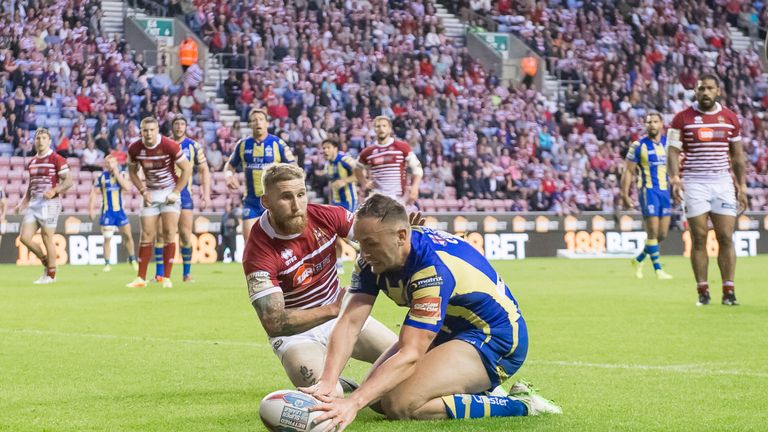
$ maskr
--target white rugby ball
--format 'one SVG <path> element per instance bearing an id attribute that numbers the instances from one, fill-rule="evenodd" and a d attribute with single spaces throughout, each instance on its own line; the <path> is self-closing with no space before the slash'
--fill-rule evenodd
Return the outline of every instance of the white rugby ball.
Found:
<path id="1" fill-rule="evenodd" d="M 314 424 L 314 420 L 324 412 L 309 412 L 309 408 L 320 403 L 317 399 L 305 393 L 294 390 L 279 390 L 265 396 L 262 400 L 259 409 L 259 413 L 262 421 L 268 430 L 272 432 L 322 432 L 330 425 L 331 420 L 326 420 L 319 424 Z"/>

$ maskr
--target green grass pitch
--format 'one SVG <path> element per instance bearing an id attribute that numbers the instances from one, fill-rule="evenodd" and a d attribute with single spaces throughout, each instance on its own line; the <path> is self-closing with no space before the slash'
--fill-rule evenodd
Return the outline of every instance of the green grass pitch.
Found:
<path id="1" fill-rule="evenodd" d="M 290 386 L 247 299 L 241 268 L 238 264 L 197 265 L 192 268 L 198 282 L 163 288 L 128 289 L 123 286 L 135 276 L 126 263 L 105 274 L 100 267 L 60 267 L 58 283 L 47 286 L 32 286 L 41 269 L 0 266 L 0 431 L 262 431 L 257 404 L 266 393 Z M 768 257 L 738 259 L 737 295 L 743 305 L 736 308 L 720 306 L 719 277 L 713 259 L 709 265 L 714 305 L 694 307 L 696 296 L 688 261 L 680 257 L 663 257 L 673 281 L 656 282 L 647 263 L 645 280 L 635 280 L 627 260 L 589 260 L 535 259 L 496 263 L 520 304 L 530 330 L 530 351 L 525 367 L 518 373 L 563 407 L 563 416 L 435 422 L 390 422 L 365 409 L 350 431 L 609 431 L 663 431 L 764 430 L 768 424 L 768 294 L 766 290 Z M 405 311 L 380 297 L 374 315 L 395 330 Z M 368 367 L 355 362 L 345 374 L 360 380 Z"/>

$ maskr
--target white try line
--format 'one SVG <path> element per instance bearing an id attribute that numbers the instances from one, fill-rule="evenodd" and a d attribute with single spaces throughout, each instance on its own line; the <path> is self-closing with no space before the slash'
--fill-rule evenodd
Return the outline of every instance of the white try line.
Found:
<path id="1" fill-rule="evenodd" d="M 768 378 L 768 372 L 760 372 L 733 370 L 717 370 L 709 368 L 707 364 L 673 365 L 657 365 L 623 364 L 597 363 L 574 361 L 527 360 L 525 364 L 553 366 L 578 367 L 600 369 L 616 369 L 631 370 L 652 371 L 706 375 L 744 376 L 762 378 Z"/>
<path id="2" fill-rule="evenodd" d="M 758 378 L 768 378 L 768 372 L 712 369 L 705 364 L 671 365 L 614 364 L 610 363 L 597 363 L 574 361 L 564 361 L 528 359 L 525 364 L 534 365 L 589 368 L 596 369 L 614 369 L 648 371 L 656 371 L 670 373 L 679 373 L 701 375 L 743 376 Z M 0 328 L 0 333 L 33 335 L 63 337 L 73 337 L 136 342 L 155 342 L 188 344 L 209 346 L 213 345 L 246 347 L 263 349 L 271 348 L 271 344 L 245 341 L 165 338 L 148 336 L 128 336 L 105 334 L 79 333 L 32 329 L 18 329 Z"/>

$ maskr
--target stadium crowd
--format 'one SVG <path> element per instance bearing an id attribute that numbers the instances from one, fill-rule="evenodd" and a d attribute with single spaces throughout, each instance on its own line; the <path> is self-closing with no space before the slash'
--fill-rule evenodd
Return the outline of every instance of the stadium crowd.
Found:
<path id="1" fill-rule="evenodd" d="M 587 210 L 611 211 L 616 207 L 623 155 L 630 142 L 642 133 L 642 114 L 656 108 L 670 117 L 689 103 L 697 72 L 711 69 L 723 79 L 724 103 L 742 115 L 745 148 L 750 164 L 748 177 L 752 210 L 768 210 L 768 156 L 766 152 L 768 93 L 755 50 L 733 51 L 725 24 L 731 15 L 718 13 L 730 4 L 685 0 L 677 3 L 684 12 L 675 17 L 667 1 L 601 3 L 569 1 L 531 2 L 446 1 L 452 9 L 469 8 L 496 20 L 500 30 L 519 34 L 557 70 L 560 78 L 572 81 L 561 100 L 549 99 L 534 89 L 519 85 L 504 85 L 473 61 L 464 47 L 445 35 L 431 0 L 264 1 L 231 3 L 219 0 L 194 0 L 195 11 L 184 18 L 214 53 L 224 53 L 224 66 L 240 70 L 231 72 L 219 92 L 243 117 L 253 106 L 268 109 L 274 129 L 291 144 L 319 198 L 327 196 L 320 142 L 328 136 L 340 140 L 341 148 L 354 155 L 373 138 L 372 119 L 379 114 L 392 117 L 395 134 L 409 143 L 426 168 L 420 190 L 422 208 L 456 210 L 553 211 L 564 215 Z M 251 132 L 245 121 L 223 125 L 204 91 L 173 83 L 162 68 L 149 72 L 140 54 L 134 55 L 120 38 L 108 38 L 100 29 L 98 2 L 56 0 L 47 8 L 35 8 L 36 2 L 18 2 L 27 7 L 2 13 L 0 20 L 0 142 L 10 143 L 13 154 L 26 156 L 32 149 L 28 130 L 37 126 L 49 126 L 58 150 L 83 159 L 82 166 L 99 166 L 99 152 L 114 154 L 124 162 L 126 143 L 138 136 L 137 120 L 150 115 L 167 120 L 179 112 L 202 122 L 189 124 L 192 138 L 204 142 L 212 169 L 218 172 L 238 139 Z"/>

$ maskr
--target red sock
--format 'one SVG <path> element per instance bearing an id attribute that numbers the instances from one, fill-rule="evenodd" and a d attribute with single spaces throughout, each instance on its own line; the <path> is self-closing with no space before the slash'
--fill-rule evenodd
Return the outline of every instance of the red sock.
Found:
<path id="1" fill-rule="evenodd" d="M 697 285 L 697 290 L 699 294 L 708 294 L 709 292 L 708 282 L 698 282 Z"/>
<path id="2" fill-rule="evenodd" d="M 722 290 L 723 294 L 733 294 L 735 290 L 734 282 L 729 280 L 727 280 L 722 282 Z"/>
<path id="3" fill-rule="evenodd" d="M 56 275 L 56 267 L 47 267 L 47 274 L 50 278 L 55 279 Z"/>
<path id="4" fill-rule="evenodd" d="M 140 278 L 145 280 L 148 266 L 153 254 L 153 243 L 140 243 L 138 262 L 139 262 L 139 270 L 138 275 Z"/>
<path id="5" fill-rule="evenodd" d="M 176 251 L 176 243 L 168 243 L 164 245 L 163 252 L 164 276 L 165 278 L 169 278 L 171 275 L 172 267 Z"/>

